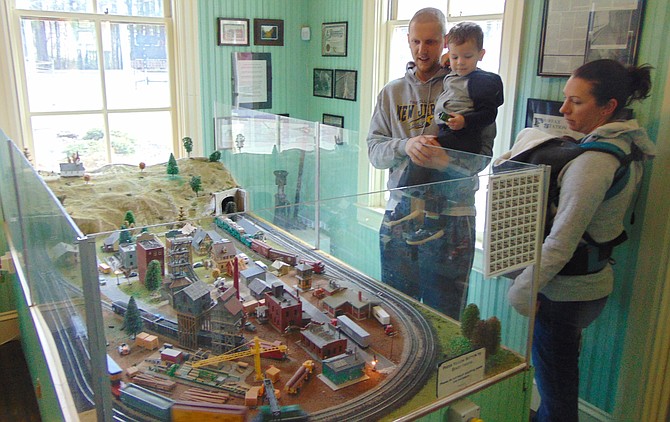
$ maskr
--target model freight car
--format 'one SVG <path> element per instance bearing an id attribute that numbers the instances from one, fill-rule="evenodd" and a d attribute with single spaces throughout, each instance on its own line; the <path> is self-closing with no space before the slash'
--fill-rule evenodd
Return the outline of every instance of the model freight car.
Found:
<path id="1" fill-rule="evenodd" d="M 368 348 L 370 341 L 370 334 L 348 317 L 349 316 L 342 315 L 337 317 L 337 325 L 340 330 L 362 348 Z"/>
<path id="2" fill-rule="evenodd" d="M 268 259 L 273 261 L 278 260 L 290 265 L 295 266 L 298 262 L 298 255 L 284 251 L 278 250 L 272 247 L 266 243 L 260 240 L 256 239 L 251 239 L 251 249 L 255 252 L 263 256 Z"/>
<path id="3" fill-rule="evenodd" d="M 172 407 L 172 422 L 212 421 L 233 422 L 243 422 L 247 420 L 247 413 L 248 411 L 246 406 L 200 402 L 184 401 L 176 401 Z"/>
<path id="4" fill-rule="evenodd" d="M 134 384 L 130 383 L 121 389 L 121 401 L 128 407 L 152 417 L 159 421 L 171 421 L 171 408 L 174 401 L 164 396 Z"/>

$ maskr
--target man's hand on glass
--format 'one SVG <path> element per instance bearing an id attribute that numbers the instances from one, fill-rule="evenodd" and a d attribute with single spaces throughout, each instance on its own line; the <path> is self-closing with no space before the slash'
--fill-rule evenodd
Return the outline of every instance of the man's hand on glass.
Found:
<path id="1" fill-rule="evenodd" d="M 405 150 L 410 159 L 417 165 L 428 168 L 443 170 L 449 165 L 450 158 L 440 145 L 436 136 L 430 135 L 421 135 L 416 137 L 410 138 L 406 144 Z"/>

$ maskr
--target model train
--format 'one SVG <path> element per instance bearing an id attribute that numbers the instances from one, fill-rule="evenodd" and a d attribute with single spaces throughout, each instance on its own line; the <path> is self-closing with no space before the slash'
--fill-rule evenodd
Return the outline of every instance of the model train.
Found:
<path id="1" fill-rule="evenodd" d="M 340 331 L 342 332 L 350 338 L 362 348 L 367 348 L 370 343 L 370 334 L 352 320 L 346 315 L 341 315 L 337 317 L 337 325 Z"/>
<path id="2" fill-rule="evenodd" d="M 237 422 L 247 421 L 248 410 L 246 406 L 185 401 L 176 401 L 132 383 L 121 388 L 120 398 L 122 403 L 128 407 L 161 422 L 184 422 L 198 420 L 211 420 Z M 293 421 L 300 422 L 309 420 L 309 416 L 299 405 L 281 406 L 276 405 L 272 409 L 268 406 L 261 406 L 258 413 L 252 421 Z"/>
<path id="3" fill-rule="evenodd" d="M 295 267 L 299 263 L 304 263 L 311 266 L 316 274 L 323 274 L 325 270 L 325 265 L 320 261 L 299 260 L 298 255 L 271 247 L 270 245 L 263 241 L 264 235 L 262 231 L 258 229 L 251 223 L 239 216 L 237 223 L 227 216 L 219 216 L 215 218 L 215 224 L 220 228 L 228 233 L 243 244 L 262 256 L 272 261 L 278 260 Z"/>

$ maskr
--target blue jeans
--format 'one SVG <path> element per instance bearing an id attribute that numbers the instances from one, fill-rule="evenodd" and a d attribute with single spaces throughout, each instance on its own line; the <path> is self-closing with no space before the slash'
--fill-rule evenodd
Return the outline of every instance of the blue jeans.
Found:
<path id="1" fill-rule="evenodd" d="M 578 422 L 579 369 L 578 364 L 582 331 L 600 315 L 607 301 L 607 297 L 593 301 L 559 302 L 549 300 L 545 295 L 538 294 L 539 309 L 535 321 L 532 349 L 532 360 L 535 367 L 535 379 L 541 398 L 541 403 L 537 413 L 533 420 L 539 422 Z"/>
<path id="2" fill-rule="evenodd" d="M 383 282 L 458 321 L 466 301 L 468 281 L 474 258 L 475 232 L 475 216 L 441 216 L 438 224 L 444 229 L 444 236 L 418 246 L 406 244 L 406 235 L 421 227 L 415 220 L 404 222 L 392 227 L 382 224 L 380 231 L 381 276 Z M 394 212 L 387 211 L 384 218 L 385 222 L 396 220 L 410 212 L 409 200 L 403 200 L 396 208 Z"/>

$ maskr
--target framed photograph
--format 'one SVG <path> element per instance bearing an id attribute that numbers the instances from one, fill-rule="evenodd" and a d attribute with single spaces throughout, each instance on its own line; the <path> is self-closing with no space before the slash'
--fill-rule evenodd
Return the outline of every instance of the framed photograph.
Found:
<path id="1" fill-rule="evenodd" d="M 563 114 L 559 111 L 563 103 L 559 101 L 555 101 L 530 98 L 527 101 L 527 109 L 525 127 L 530 128 L 536 128 L 553 135 L 560 136 L 568 135 L 576 139 L 582 138 L 585 134 L 570 130 L 564 119 Z M 632 110 L 625 107 L 622 111 L 622 118 L 627 119 L 632 119 Z"/>
<path id="2" fill-rule="evenodd" d="M 321 69 L 315 68 L 313 74 L 313 95 L 315 96 L 333 98 L 333 69 Z"/>
<path id="3" fill-rule="evenodd" d="M 340 99 L 355 101 L 356 100 L 357 80 L 357 71 L 351 70 L 335 70 L 334 75 L 335 80 L 334 89 L 334 97 Z"/>
<path id="4" fill-rule="evenodd" d="M 218 36 L 218 45 L 249 46 L 249 19 L 239 19 L 217 18 L 218 30 L 217 32 Z"/>
<path id="5" fill-rule="evenodd" d="M 322 56 L 347 56 L 347 42 L 348 22 L 336 22 L 332 23 L 322 23 Z"/>
<path id="6" fill-rule="evenodd" d="M 328 114 L 324 113 L 322 118 L 322 122 L 324 125 L 335 126 L 333 127 L 343 128 L 344 126 L 343 122 L 345 117 L 336 115 Z"/>
<path id="7" fill-rule="evenodd" d="M 284 45 L 284 20 L 254 19 L 254 44 L 257 45 L 280 46 Z"/>
<path id="8" fill-rule="evenodd" d="M 616 6 L 608 5 L 590 0 L 545 0 L 544 8 L 538 72 L 539 76 L 569 76 L 573 70 L 587 62 L 603 58 L 611 58 L 626 64 L 635 64 L 644 4 L 645 0 L 624 0 L 616 2 Z"/>

